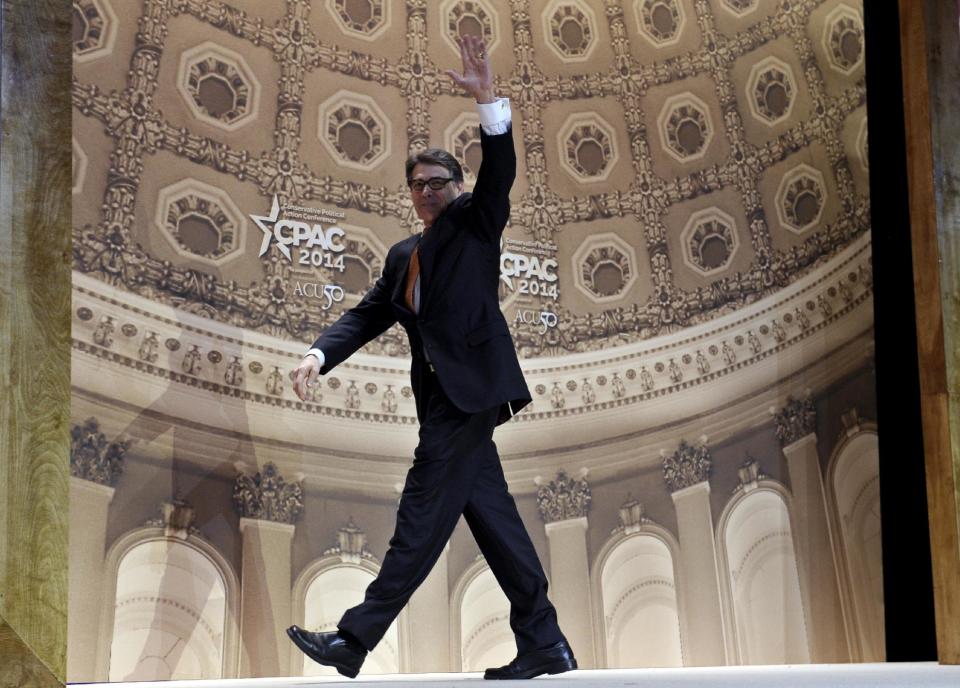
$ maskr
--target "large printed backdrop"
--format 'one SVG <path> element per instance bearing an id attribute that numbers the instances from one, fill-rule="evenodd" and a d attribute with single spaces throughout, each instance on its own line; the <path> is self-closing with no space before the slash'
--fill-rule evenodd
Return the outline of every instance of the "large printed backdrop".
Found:
<path id="1" fill-rule="evenodd" d="M 299 674 L 318 670 L 292 651 L 281 630 L 291 622 L 327 627 L 362 593 L 387 545 L 396 495 L 417 436 L 404 338 L 395 327 L 326 379 L 306 404 L 294 399 L 286 375 L 320 330 L 358 300 L 379 274 L 388 246 L 419 229 L 403 180 L 403 162 L 412 148 L 444 146 L 463 160 L 469 188 L 480 162 L 477 113 L 442 72 L 459 65 L 458 34 L 484 35 L 502 94 L 511 98 L 520 165 L 501 261 L 501 299 L 535 399 L 533 407 L 497 433 L 507 476 L 549 574 L 564 627 L 584 667 L 882 660 L 883 634 L 872 363 L 872 305 L 862 16 L 859 2 L 799 0 L 288 0 L 74 0 L 74 430 L 72 514 L 87 525 L 72 544 L 70 680 Z M 513 656 L 505 603 L 468 534 L 458 530 L 435 571 L 369 661 L 369 671 L 475 670 Z"/>

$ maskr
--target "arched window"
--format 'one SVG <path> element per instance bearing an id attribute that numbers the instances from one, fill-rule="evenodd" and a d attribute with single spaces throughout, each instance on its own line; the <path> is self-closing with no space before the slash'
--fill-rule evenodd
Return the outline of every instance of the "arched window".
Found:
<path id="1" fill-rule="evenodd" d="M 453 598 L 458 610 L 459 628 L 459 652 L 462 671 L 474 672 L 507 664 L 516 656 L 516 646 L 514 636 L 509 624 L 510 603 L 499 586 L 492 572 L 483 560 L 478 560 L 462 577 Z"/>
<path id="2" fill-rule="evenodd" d="M 878 439 L 874 431 L 862 431 L 846 441 L 839 448 L 828 473 L 828 493 L 832 493 L 835 526 L 839 532 L 841 547 L 840 560 L 845 573 L 844 587 L 855 623 L 863 661 L 885 661 L 885 645 L 879 476 Z"/>
<path id="3" fill-rule="evenodd" d="M 344 562 L 337 555 L 317 561 L 307 569 L 294 589 L 294 604 L 302 604 L 302 626 L 311 631 L 332 631 L 345 611 L 363 601 L 364 593 L 368 585 L 375 579 L 378 568 L 371 560 L 364 560 L 360 563 Z M 401 672 L 401 662 L 398 623 L 396 619 L 375 649 L 365 657 L 364 674 L 395 674 Z M 339 676 L 335 669 L 318 664 L 299 652 L 294 658 L 297 663 L 296 672 L 303 676 Z"/>
<path id="4" fill-rule="evenodd" d="M 778 664 L 805 663 L 810 661 L 800 589 L 798 571 L 787 505 L 779 490 L 762 486 L 735 499 L 721 518 L 719 536 L 729 584 L 728 607 L 732 613 L 737 656 L 742 664 Z"/>
<path id="5" fill-rule="evenodd" d="M 228 585 L 223 562 L 215 560 L 206 547 L 198 546 L 196 539 L 183 540 L 155 535 L 128 548 L 120 555 L 117 568 L 108 676 L 110 681 L 129 681 L 221 678 L 223 674 L 225 643 L 228 627 Z"/>
<path id="6" fill-rule="evenodd" d="M 600 570 L 600 583 L 607 668 L 682 666 L 683 662 L 673 555 L 663 539 L 652 534 L 639 533 L 621 538 L 603 558 Z"/>

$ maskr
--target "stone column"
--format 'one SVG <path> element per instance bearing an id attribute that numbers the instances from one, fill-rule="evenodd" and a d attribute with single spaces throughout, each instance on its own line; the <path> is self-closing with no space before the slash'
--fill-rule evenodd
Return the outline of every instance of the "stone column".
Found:
<path id="1" fill-rule="evenodd" d="M 242 548 L 240 636 L 241 640 L 240 677 L 284 676 L 289 672 L 291 645 L 284 630 L 292 623 L 291 596 L 291 543 L 295 528 L 294 524 L 303 508 L 302 480 L 289 483 L 281 476 L 275 464 L 267 463 L 262 470 L 251 477 L 245 473 L 242 464 L 237 465 L 238 474 L 233 495 L 234 505 L 241 517 Z"/>
<path id="2" fill-rule="evenodd" d="M 108 510 L 115 491 L 114 487 L 122 472 L 124 456 L 131 441 L 108 442 L 96 419 L 92 418 L 72 429 L 70 462 L 71 470 L 69 508 L 71 526 L 69 536 L 69 566 L 67 634 L 67 677 L 69 682 L 91 682 L 96 680 L 96 665 L 100 635 L 99 623 L 104 604 L 102 593 Z"/>
<path id="3" fill-rule="evenodd" d="M 704 444 L 693 446 L 681 441 L 680 447 L 672 454 L 664 453 L 663 463 L 664 477 L 672 496 L 677 516 L 680 557 L 679 567 L 681 583 L 680 617 L 685 663 L 690 666 L 717 666 L 726 664 L 725 637 L 721 606 L 720 583 L 710 500 L 709 474 L 711 463 L 709 451 Z"/>
<path id="4" fill-rule="evenodd" d="M 556 607 L 561 628 L 571 645 L 580 667 L 586 669 L 595 667 L 590 596 L 589 567 L 586 536 L 591 495 L 589 486 L 585 479 L 586 471 L 582 471 L 580 479 L 572 479 L 561 469 L 554 481 L 544 485 L 538 478 L 538 506 L 541 517 L 544 521 L 550 549 L 551 589 L 550 597 Z"/>
<path id="5" fill-rule="evenodd" d="M 788 464 L 794 510 L 792 526 L 808 642 L 812 663 L 847 662 L 851 660 L 840 598 L 836 565 L 829 531 L 826 500 L 815 435 L 816 413 L 812 400 L 788 400 L 787 405 L 775 415 L 776 432 Z"/>
<path id="6" fill-rule="evenodd" d="M 449 542 L 428 576 L 412 596 L 408 603 L 409 629 L 411 633 L 409 672 L 417 673 L 435 673 L 450 672 L 452 668 L 450 659 L 450 611 L 448 565 Z"/>

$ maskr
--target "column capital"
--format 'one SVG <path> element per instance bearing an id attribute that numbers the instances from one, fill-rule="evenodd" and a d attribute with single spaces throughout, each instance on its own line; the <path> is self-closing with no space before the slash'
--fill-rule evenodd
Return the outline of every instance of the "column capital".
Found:
<path id="1" fill-rule="evenodd" d="M 814 403 L 809 397 L 804 399 L 796 399 L 788 396 L 786 405 L 779 411 L 774 411 L 775 433 L 782 447 L 786 447 L 796 442 L 805 436 L 814 433 L 816 425 L 816 409 Z"/>
<path id="2" fill-rule="evenodd" d="M 676 493 L 698 484 L 708 482 L 712 463 L 711 455 L 704 441 L 696 445 L 687 444 L 686 440 L 682 440 L 677 450 L 672 453 L 663 452 L 663 471 L 664 479 L 671 493 Z"/>
<path id="3" fill-rule="evenodd" d="M 302 478 L 290 483 L 280 473 L 275 463 L 269 461 L 262 469 L 251 476 L 245 473 L 243 465 L 237 465 L 238 474 L 236 478 L 233 493 L 233 503 L 236 511 L 244 519 L 257 519 L 292 525 L 296 522 L 303 509 L 303 497 Z"/>
<path id="4" fill-rule="evenodd" d="M 114 487 L 123 470 L 124 456 L 134 441 L 129 439 L 109 442 L 104 433 L 100 431 L 99 422 L 96 418 L 90 417 L 81 425 L 74 425 L 71 430 L 70 464 L 71 476 L 110 487 Z"/>
<path id="5" fill-rule="evenodd" d="M 538 510 L 542 520 L 548 524 L 560 521 L 583 518 L 585 520 L 588 514 L 592 497 L 590 487 L 585 478 L 587 472 L 582 469 L 579 479 L 569 477 L 564 469 L 560 469 L 554 481 L 544 484 L 539 477 L 534 481 L 538 484 L 537 499 Z"/>

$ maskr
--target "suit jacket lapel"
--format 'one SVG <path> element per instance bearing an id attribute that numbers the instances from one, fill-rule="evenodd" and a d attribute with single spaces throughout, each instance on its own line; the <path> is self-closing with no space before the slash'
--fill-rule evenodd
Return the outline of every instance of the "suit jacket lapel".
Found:
<path id="1" fill-rule="evenodd" d="M 460 228 L 454 226 L 449 220 L 449 207 L 436 221 L 420 242 L 421 298 L 420 309 L 422 313 L 428 306 L 433 291 L 432 286 L 438 271 L 442 273 L 443 269 L 454 264 L 457 256 L 462 248 L 462 243 L 454 240 Z M 464 194 L 454 201 L 454 204 L 462 203 L 469 198 L 469 194 Z"/>

